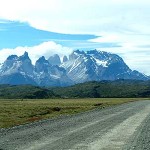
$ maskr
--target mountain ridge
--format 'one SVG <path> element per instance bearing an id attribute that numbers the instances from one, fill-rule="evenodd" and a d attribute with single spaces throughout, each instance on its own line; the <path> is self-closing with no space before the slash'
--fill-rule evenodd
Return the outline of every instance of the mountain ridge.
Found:
<path id="1" fill-rule="evenodd" d="M 76 50 L 71 53 L 68 57 L 66 56 L 63 57 L 62 63 L 60 57 L 57 53 L 53 56 L 51 56 L 46 60 L 45 56 L 41 56 L 36 62 L 34 66 L 31 60 L 26 51 L 22 56 L 12 55 L 7 58 L 1 66 L 0 71 L 0 84 L 13 84 L 11 85 L 28 84 L 42 86 L 68 86 L 76 84 L 90 81 L 94 81 L 111 80 L 111 81 L 119 79 L 126 79 L 145 80 L 149 80 L 149 77 L 137 71 L 133 70 L 129 68 L 121 57 L 115 54 L 110 53 L 102 51 L 92 50 L 88 51 L 84 51 Z"/>

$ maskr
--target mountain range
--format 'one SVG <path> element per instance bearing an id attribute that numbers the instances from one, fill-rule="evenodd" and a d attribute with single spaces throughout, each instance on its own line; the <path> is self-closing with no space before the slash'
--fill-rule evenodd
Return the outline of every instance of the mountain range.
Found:
<path id="1" fill-rule="evenodd" d="M 85 82 L 90 81 L 94 81 L 111 80 L 111 81 L 119 79 L 124 79 L 145 80 L 149 80 L 150 77 L 143 74 L 135 70 L 131 70 L 120 56 L 110 53 L 102 51 L 95 50 L 85 51 L 76 50 L 71 53 L 68 57 L 64 56 L 61 61 L 59 54 L 52 55 L 46 60 L 44 56 L 41 56 L 36 62 L 34 66 L 26 51 L 22 56 L 13 55 L 9 56 L 1 65 L 0 70 L 0 84 L 8 84 L 15 85 L 28 84 L 42 86 L 67 86 Z"/>

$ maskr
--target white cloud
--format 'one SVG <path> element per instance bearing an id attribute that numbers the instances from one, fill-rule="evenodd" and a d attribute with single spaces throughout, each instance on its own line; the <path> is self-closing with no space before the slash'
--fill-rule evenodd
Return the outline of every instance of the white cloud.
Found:
<path id="1" fill-rule="evenodd" d="M 111 48 L 101 49 L 115 53 L 121 54 L 125 59 L 125 60 L 133 69 L 137 69 L 141 71 L 146 73 L 150 73 L 147 69 L 150 65 L 149 55 L 144 55 L 149 53 L 150 48 L 144 46 L 149 45 L 150 37 L 150 10 L 149 8 L 150 4 L 150 0 L 103 0 L 105 1 L 97 0 L 11 0 L 0 0 L 0 18 L 4 19 L 15 20 L 23 22 L 28 22 L 32 26 L 39 29 L 63 33 L 88 33 L 102 36 L 103 37 L 91 41 L 98 42 L 103 42 L 118 43 L 123 47 L 115 48 Z M 48 50 L 44 50 L 39 49 L 35 53 L 35 48 L 33 48 L 33 51 L 29 48 L 30 53 L 35 57 L 44 53 L 47 54 Z M 16 51 L 18 54 L 22 54 L 24 50 L 21 50 L 21 48 L 17 48 L 14 50 L 3 50 L 0 54 L 4 53 L 8 51 L 12 53 Z M 27 47 L 22 49 L 28 49 Z M 67 50 L 63 50 L 64 53 Z"/>
<path id="2" fill-rule="evenodd" d="M 4 56 L 2 57 L 0 57 L 0 63 L 3 63 L 9 55 L 16 55 L 20 56 L 24 54 L 25 51 L 28 52 L 29 56 L 31 59 L 33 63 L 34 64 L 37 59 L 42 56 L 45 56 L 46 60 L 47 59 L 51 56 L 55 54 L 59 54 L 60 56 L 61 57 L 65 55 L 71 54 L 72 50 L 71 48 L 64 47 L 60 45 L 55 43 L 56 42 L 48 41 L 50 42 L 46 42 L 42 43 L 39 45 L 31 47 L 18 47 L 14 49 L 4 49 L 0 50 L 0 56 Z"/>
<path id="3" fill-rule="evenodd" d="M 6 0 L 0 0 L 1 5 L 0 6 L 0 18 L 8 19 L 13 20 L 17 20 L 29 22 L 31 25 L 37 28 L 58 32 L 69 33 L 93 33 L 97 34 L 102 32 L 100 31 L 123 30 L 136 30 L 140 32 L 145 30 L 145 28 L 149 29 L 150 24 L 149 19 L 150 10 L 149 9 L 150 1 L 148 0 L 107 0 L 103 1 L 97 0 L 74 0 L 76 1 L 70 0 L 12 0 L 14 1 Z"/>

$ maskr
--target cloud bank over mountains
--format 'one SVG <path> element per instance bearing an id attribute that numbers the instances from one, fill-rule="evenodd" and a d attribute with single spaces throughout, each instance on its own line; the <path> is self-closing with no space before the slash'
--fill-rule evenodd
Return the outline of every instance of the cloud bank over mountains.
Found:
<path id="1" fill-rule="evenodd" d="M 48 59 L 51 56 L 55 54 L 59 54 L 61 58 L 62 57 L 65 55 L 67 55 L 72 52 L 72 49 L 70 48 L 64 47 L 59 44 L 54 43 L 56 42 L 50 41 L 48 42 L 44 42 L 36 46 L 30 47 L 17 47 L 14 49 L 2 49 L 0 52 L 0 56 L 4 56 L 2 57 L 0 57 L 0 62 L 4 62 L 5 59 L 10 55 L 16 55 L 21 56 L 25 51 L 28 52 L 29 56 L 31 59 L 33 64 L 35 64 L 35 62 L 39 57 L 44 56 Z"/>

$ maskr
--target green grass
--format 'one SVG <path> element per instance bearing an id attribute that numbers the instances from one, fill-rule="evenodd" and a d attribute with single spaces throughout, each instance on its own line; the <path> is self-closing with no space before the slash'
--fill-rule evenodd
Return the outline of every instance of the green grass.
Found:
<path id="1" fill-rule="evenodd" d="M 51 118 L 56 117 L 63 115 L 73 114 L 89 110 L 96 108 L 103 108 L 108 106 L 120 104 L 137 100 L 141 100 L 141 97 L 140 99 L 134 98 L 94 98 L 90 99 L 49 99 L 43 100 L 45 99 L 35 100 L 0 100 L 0 128 L 5 128 L 14 126 L 27 123 L 32 122 L 43 119 Z"/>

